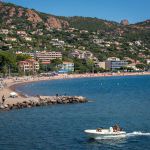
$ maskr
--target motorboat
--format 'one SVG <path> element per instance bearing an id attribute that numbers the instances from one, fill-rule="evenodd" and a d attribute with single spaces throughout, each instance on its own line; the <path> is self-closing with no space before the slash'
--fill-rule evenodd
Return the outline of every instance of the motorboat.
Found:
<path id="1" fill-rule="evenodd" d="M 99 138 L 102 139 L 110 138 L 119 137 L 117 138 L 125 137 L 126 136 L 126 132 L 121 129 L 120 127 L 118 128 L 117 129 L 114 125 L 114 127 L 111 127 L 108 129 L 99 128 L 95 129 L 88 129 L 84 131 L 90 138 L 99 139 Z"/>

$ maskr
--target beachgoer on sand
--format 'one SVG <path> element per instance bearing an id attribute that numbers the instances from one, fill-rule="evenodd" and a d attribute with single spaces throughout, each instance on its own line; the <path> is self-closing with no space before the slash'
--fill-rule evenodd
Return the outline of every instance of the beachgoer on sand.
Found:
<path id="1" fill-rule="evenodd" d="M 4 104 L 5 100 L 5 96 L 3 94 L 2 99 L 2 104 Z"/>

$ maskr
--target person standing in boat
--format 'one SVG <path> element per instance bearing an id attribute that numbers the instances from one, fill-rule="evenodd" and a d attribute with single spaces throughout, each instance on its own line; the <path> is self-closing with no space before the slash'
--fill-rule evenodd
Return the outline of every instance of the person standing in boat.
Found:
<path id="1" fill-rule="evenodd" d="M 121 131 L 122 130 L 118 124 L 117 124 L 113 126 L 113 130 L 114 132 Z"/>

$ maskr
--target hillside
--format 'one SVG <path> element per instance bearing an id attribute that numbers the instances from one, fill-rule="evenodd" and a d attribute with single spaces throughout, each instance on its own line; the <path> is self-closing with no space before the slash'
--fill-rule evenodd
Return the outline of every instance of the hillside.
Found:
<path id="1" fill-rule="evenodd" d="M 43 27 L 48 28 L 64 28 L 69 26 L 68 22 L 63 20 L 59 19 L 56 17 L 55 16 L 42 13 L 36 11 L 36 10 L 24 8 L 20 6 L 17 6 L 13 4 L 7 3 L 2 3 L 1 1 L 0 6 L 0 22 L 2 23 L 2 27 L 5 26 L 15 25 L 18 28 L 23 28 L 25 27 L 27 29 L 39 28 L 43 26 Z"/>
<path id="2" fill-rule="evenodd" d="M 77 49 L 84 51 L 88 51 L 92 52 L 95 57 L 100 61 L 106 60 L 109 57 L 113 56 L 118 57 L 122 59 L 134 60 L 142 63 L 146 63 L 146 59 L 150 59 L 150 19 L 139 23 L 133 24 L 128 24 L 128 20 L 124 20 L 120 23 L 99 19 L 98 18 L 82 17 L 74 16 L 76 17 L 64 17 L 56 16 L 39 12 L 33 9 L 30 9 L 8 3 L 4 3 L 0 2 L 0 49 L 3 50 L 18 51 L 29 52 L 40 51 L 44 50 L 51 51 L 49 50 L 61 51 L 65 59 L 66 58 L 72 59 L 69 54 L 74 50 Z"/>
<path id="3" fill-rule="evenodd" d="M 77 16 L 73 17 L 61 17 L 43 13 L 41 12 L 39 12 L 33 9 L 23 8 L 25 7 L 15 5 L 15 4 L 0 2 L 0 22 L 2 26 L 16 25 L 19 28 L 24 27 L 28 29 L 33 28 L 39 28 L 41 27 L 58 29 L 61 28 L 66 28 L 71 27 L 83 30 L 95 31 L 100 30 L 104 30 L 109 31 L 113 30 L 117 28 L 126 28 L 123 25 L 116 22 L 99 19 L 98 18 L 82 17 Z M 146 20 L 146 21 L 131 25 L 131 27 L 140 28 L 142 29 L 142 27 L 146 29 L 149 29 L 150 25 L 150 20 Z"/>

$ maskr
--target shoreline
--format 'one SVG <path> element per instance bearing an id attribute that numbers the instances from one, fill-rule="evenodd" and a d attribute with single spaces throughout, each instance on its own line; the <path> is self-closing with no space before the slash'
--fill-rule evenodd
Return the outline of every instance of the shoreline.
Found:
<path id="1" fill-rule="evenodd" d="M 29 81 L 24 82 L 16 83 L 8 87 L 10 90 L 15 92 L 22 97 L 26 98 L 31 96 L 29 95 L 24 94 L 21 92 L 16 90 L 16 87 L 32 83 L 46 81 L 56 80 L 69 79 L 76 79 L 80 78 L 78 79 L 86 78 L 107 77 L 123 77 L 138 76 L 145 76 L 150 75 L 150 72 L 146 73 L 133 73 L 129 74 L 131 73 L 125 74 L 116 74 L 116 73 L 112 75 L 111 74 L 107 75 L 109 74 L 106 75 L 102 74 L 89 74 L 91 75 L 87 74 L 89 75 L 83 74 L 75 74 L 75 77 L 74 74 L 72 75 L 59 76 L 57 77 L 58 76 L 53 77 L 49 78 L 51 77 L 44 77 L 44 79 L 41 79 Z"/>
<path id="2" fill-rule="evenodd" d="M 5 104 L 7 105 L 14 104 L 19 103 L 17 102 L 30 101 L 32 99 L 37 99 L 37 97 L 33 97 L 29 95 L 29 96 L 22 92 L 17 91 L 16 88 L 17 87 L 20 85 L 24 85 L 32 83 L 37 82 L 56 80 L 68 79 L 85 78 L 103 77 L 116 77 L 121 76 L 119 77 L 134 76 L 139 76 L 150 75 L 150 72 L 142 72 L 140 73 L 107 73 L 89 74 L 72 74 L 68 75 L 66 74 L 62 74 L 57 76 L 49 77 L 24 77 L 12 78 L 4 79 L 4 81 L 7 86 L 2 89 L 0 89 L 0 104 L 2 100 L 1 99 L 1 98 L 3 94 L 6 98 Z M 10 98 L 10 93 L 12 92 L 16 92 L 18 95 L 18 97 L 12 98 Z"/>

